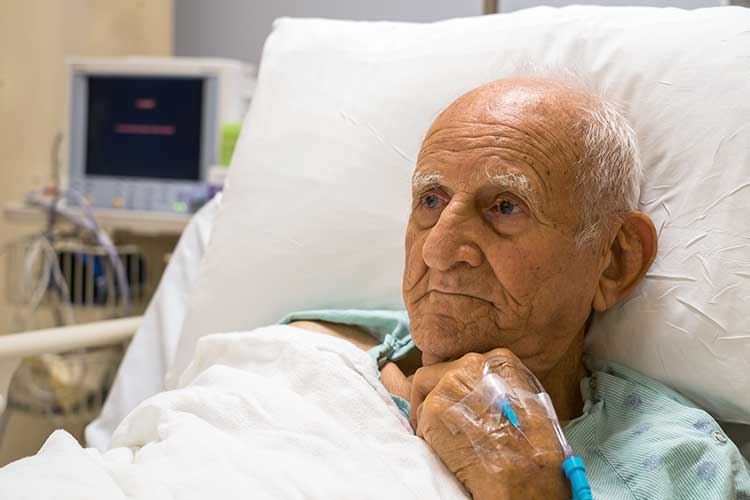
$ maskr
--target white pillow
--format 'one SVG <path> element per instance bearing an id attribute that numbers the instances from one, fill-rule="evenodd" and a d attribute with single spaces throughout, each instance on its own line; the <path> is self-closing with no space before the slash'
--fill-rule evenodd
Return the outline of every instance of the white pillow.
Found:
<path id="1" fill-rule="evenodd" d="M 266 43 L 256 93 L 236 152 L 213 236 L 201 269 L 169 382 L 173 384 L 188 362 L 198 338 L 212 332 L 250 329 L 276 321 L 293 310 L 325 308 L 402 308 L 403 234 L 409 208 L 409 180 L 423 135 L 438 112 L 457 97 L 480 84 L 514 73 L 520 61 L 542 66 L 569 67 L 594 80 L 630 116 L 639 135 L 646 172 L 641 205 L 654 219 L 660 235 L 660 255 L 644 283 L 627 303 L 595 321 L 587 346 L 597 355 L 628 365 L 675 388 L 723 419 L 750 423 L 750 255 L 750 134 L 748 101 L 750 94 L 750 10 L 730 7 L 689 11 L 672 9 L 572 7 L 563 9 L 539 8 L 510 14 L 453 20 L 431 24 L 375 23 L 306 19 L 280 19 Z"/>

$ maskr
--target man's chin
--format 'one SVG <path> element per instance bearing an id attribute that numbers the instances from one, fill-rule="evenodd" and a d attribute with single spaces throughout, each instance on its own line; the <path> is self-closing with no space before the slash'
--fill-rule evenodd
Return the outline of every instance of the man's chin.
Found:
<path id="1" fill-rule="evenodd" d="M 457 359 L 470 352 L 483 353 L 499 347 L 508 347 L 512 339 L 499 334 L 500 330 L 493 324 L 486 324 L 479 328 L 476 321 L 468 325 L 450 316 L 442 313 L 417 314 L 411 321 L 411 333 L 414 343 L 422 352 L 422 362 L 424 366 Z"/>
<path id="2" fill-rule="evenodd" d="M 460 324 L 448 316 L 440 314 L 429 314 L 412 321 L 411 326 L 412 339 L 422 353 L 422 365 L 426 366 L 458 358 L 471 351 L 471 346 L 466 345 L 463 334 L 460 330 Z"/>

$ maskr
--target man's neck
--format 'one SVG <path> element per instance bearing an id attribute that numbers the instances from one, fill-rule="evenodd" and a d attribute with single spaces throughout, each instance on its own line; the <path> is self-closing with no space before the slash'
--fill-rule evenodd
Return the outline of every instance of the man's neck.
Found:
<path id="1" fill-rule="evenodd" d="M 539 380 L 549 395 L 552 401 L 559 420 L 564 425 L 569 421 L 581 415 L 583 408 L 583 402 L 580 389 L 580 382 L 587 372 L 582 362 L 582 345 L 585 330 L 583 328 L 571 343 L 566 352 L 556 365 Z"/>

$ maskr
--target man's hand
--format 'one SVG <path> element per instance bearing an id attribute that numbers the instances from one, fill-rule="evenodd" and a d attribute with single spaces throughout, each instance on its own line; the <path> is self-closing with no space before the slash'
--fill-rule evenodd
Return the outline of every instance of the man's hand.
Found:
<path id="1" fill-rule="evenodd" d="M 497 349 L 485 354 L 470 353 L 457 360 L 421 368 L 415 373 L 411 388 L 411 423 L 416 433 L 429 444 L 472 495 L 475 500 L 502 500 L 519 498 L 553 500 L 570 498 L 570 491 L 561 466 L 563 458 L 560 446 L 550 421 L 542 411 L 528 411 L 522 407 L 514 408 L 528 442 L 508 434 L 491 436 L 501 453 L 495 456 L 496 472 L 491 472 L 486 469 L 465 432 L 452 433 L 442 419 L 447 410 L 472 392 L 482 379 L 484 362 L 491 356 L 499 356 L 503 359 L 497 372 L 516 390 L 535 392 L 519 360 L 508 349 Z"/>

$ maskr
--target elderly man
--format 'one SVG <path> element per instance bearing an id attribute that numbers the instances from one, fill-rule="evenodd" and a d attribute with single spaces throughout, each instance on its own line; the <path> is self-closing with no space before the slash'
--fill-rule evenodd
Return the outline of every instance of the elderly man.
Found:
<path id="1" fill-rule="evenodd" d="M 657 252 L 657 236 L 650 218 L 636 210 L 641 173 L 634 133 L 623 117 L 608 103 L 568 83 L 538 79 L 512 79 L 488 83 L 461 97 L 439 115 L 425 137 L 413 178 L 413 203 L 406 236 L 406 258 L 403 292 L 408 314 L 371 311 L 319 311 L 290 314 L 287 323 L 348 339 L 373 353 L 382 367 L 382 380 L 414 427 L 476 499 L 570 498 L 570 488 L 561 470 L 562 453 L 537 454 L 532 447 L 514 447 L 508 436 L 487 436 L 501 452 L 498 467 L 488 469 L 465 433 L 449 431 L 443 418 L 447 410 L 476 388 L 489 355 L 508 361 L 506 375 L 516 389 L 526 388 L 523 367 L 534 373 L 549 395 L 574 450 L 584 458 L 596 499 L 706 498 L 750 498 L 748 466 L 711 417 L 678 394 L 641 375 L 615 365 L 599 366 L 581 355 L 589 317 L 622 301 L 643 278 Z M 531 443 L 552 449 L 556 442 L 548 421 L 532 421 L 524 430 Z"/>

